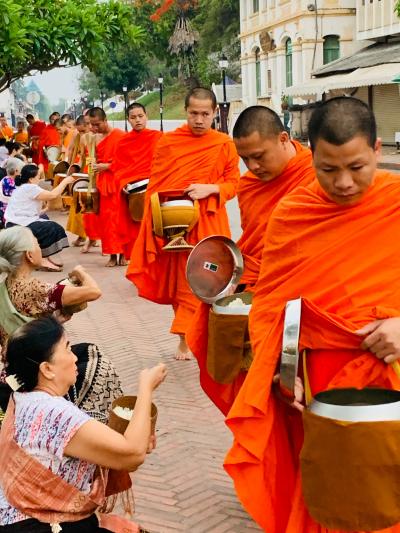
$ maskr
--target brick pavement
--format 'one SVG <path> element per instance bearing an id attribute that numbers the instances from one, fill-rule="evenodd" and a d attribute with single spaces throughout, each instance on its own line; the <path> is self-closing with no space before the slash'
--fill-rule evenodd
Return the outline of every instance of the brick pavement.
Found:
<path id="1" fill-rule="evenodd" d="M 102 289 L 103 295 L 99 301 L 89 304 L 88 309 L 73 318 L 66 326 L 72 342 L 91 341 L 97 343 L 113 360 L 120 374 L 127 393 L 134 393 L 137 383 L 137 377 L 141 368 L 163 361 L 167 364 L 169 371 L 168 377 L 156 393 L 155 398 L 159 411 L 157 427 L 157 448 L 133 477 L 136 503 L 136 520 L 153 533 L 183 532 L 188 533 L 240 533 L 261 531 L 250 519 L 237 500 L 231 481 L 222 468 L 224 455 L 231 442 L 230 432 L 225 427 L 222 415 L 207 398 L 199 386 L 197 364 L 193 361 L 176 362 L 173 357 L 177 339 L 168 333 L 172 313 L 168 306 L 160 306 L 138 298 L 134 286 L 124 278 L 124 268 L 119 267 L 110 269 L 102 267 L 107 259 L 101 256 L 99 248 L 87 255 L 80 254 L 78 249 L 72 247 L 62 253 L 66 272 L 79 262 L 95 277 Z M 41 273 L 41 277 L 58 281 L 60 274 Z M 65 226 L 66 214 L 51 215 Z"/>

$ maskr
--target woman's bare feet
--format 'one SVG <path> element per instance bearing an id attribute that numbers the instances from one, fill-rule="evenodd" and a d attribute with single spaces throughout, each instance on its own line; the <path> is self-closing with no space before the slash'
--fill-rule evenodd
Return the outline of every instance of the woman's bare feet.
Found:
<path id="1" fill-rule="evenodd" d="M 81 249 L 81 253 L 89 253 L 91 247 L 93 247 L 97 246 L 97 241 L 95 240 L 86 239 L 86 241 L 82 247 Z"/>
<path id="2" fill-rule="evenodd" d="M 128 261 L 126 259 L 123 254 L 121 254 L 119 255 L 118 264 L 120 266 L 126 266 L 128 265 Z"/>
<path id="3" fill-rule="evenodd" d="M 49 272 L 60 272 L 62 271 L 62 267 L 56 265 L 50 261 L 49 260 L 48 258 L 42 258 L 41 266 L 40 266 L 39 270 Z"/>
<path id="4" fill-rule="evenodd" d="M 118 265 L 118 255 L 116 254 L 111 254 L 110 257 L 109 261 L 106 263 L 105 267 L 114 267 Z"/>
<path id="5" fill-rule="evenodd" d="M 180 335 L 180 341 L 175 354 L 175 359 L 178 360 L 190 360 L 192 359 L 192 355 L 186 342 L 185 337 L 184 335 Z"/>
<path id="6" fill-rule="evenodd" d="M 72 246 L 77 247 L 83 246 L 85 244 L 86 240 L 84 237 L 77 237 L 77 239 L 72 242 Z"/>
<path id="7" fill-rule="evenodd" d="M 57 261 L 54 256 L 52 256 L 47 258 L 50 263 L 54 266 L 54 265 L 58 267 L 63 267 L 63 264 L 60 258 Z"/>

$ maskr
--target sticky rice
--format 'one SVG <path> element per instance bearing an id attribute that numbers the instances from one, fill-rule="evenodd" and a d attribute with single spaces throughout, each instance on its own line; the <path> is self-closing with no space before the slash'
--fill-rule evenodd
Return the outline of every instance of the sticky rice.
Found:
<path id="1" fill-rule="evenodd" d="M 238 298 L 236 298 L 236 299 L 230 302 L 227 306 L 227 307 L 231 308 L 246 307 L 247 305 L 242 299 Z"/>
<path id="2" fill-rule="evenodd" d="M 133 414 L 133 410 L 126 407 L 116 406 L 113 410 L 114 413 L 121 418 L 125 419 L 126 420 L 131 420 Z"/>

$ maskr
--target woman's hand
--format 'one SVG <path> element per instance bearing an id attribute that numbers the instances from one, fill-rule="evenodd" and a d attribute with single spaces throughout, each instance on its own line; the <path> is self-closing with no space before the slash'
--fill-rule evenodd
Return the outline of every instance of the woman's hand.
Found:
<path id="1" fill-rule="evenodd" d="M 65 314 L 61 311 L 63 310 L 56 310 L 53 314 L 54 318 L 61 324 L 62 324 L 68 321 L 72 318 L 72 315 Z"/>
<path id="2" fill-rule="evenodd" d="M 183 191 L 193 200 L 197 200 L 204 199 L 208 197 L 213 194 L 219 194 L 219 186 L 214 184 L 192 184 Z"/>
<path id="3" fill-rule="evenodd" d="M 385 363 L 389 364 L 400 359 L 400 317 L 395 317 L 371 322 L 359 330 L 355 332 L 358 335 L 365 337 L 360 347 L 361 349 L 370 351 L 379 359 L 383 359 Z"/>
<path id="4" fill-rule="evenodd" d="M 295 383 L 294 398 L 292 401 L 281 393 L 279 386 L 280 378 L 280 374 L 276 374 L 273 378 L 273 385 L 274 383 L 276 393 L 279 397 L 279 398 L 292 407 L 296 409 L 301 412 L 304 410 L 304 406 L 302 403 L 304 395 L 304 386 L 302 381 L 300 377 L 296 377 Z"/>
<path id="5" fill-rule="evenodd" d="M 146 453 L 148 454 L 152 453 L 152 452 L 156 447 L 156 442 L 157 444 L 156 437 L 156 436 L 152 434 L 150 437 L 148 447 Z"/>
<path id="6" fill-rule="evenodd" d="M 140 384 L 148 385 L 152 389 L 150 390 L 155 390 L 164 380 L 168 372 L 165 363 L 161 363 L 149 369 L 147 368 L 142 370 L 140 374 L 140 379 L 139 377 Z"/>
<path id="7" fill-rule="evenodd" d="M 79 282 L 83 283 L 84 279 L 86 275 L 86 271 L 83 266 L 79 265 L 78 265 L 74 267 L 74 268 L 69 274 L 69 278 L 73 279 L 74 278 L 78 280 Z"/>

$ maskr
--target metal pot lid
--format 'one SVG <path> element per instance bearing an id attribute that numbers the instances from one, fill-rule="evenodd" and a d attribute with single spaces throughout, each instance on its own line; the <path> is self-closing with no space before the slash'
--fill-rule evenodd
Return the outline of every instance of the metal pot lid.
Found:
<path id="1" fill-rule="evenodd" d="M 77 178 L 88 179 L 89 179 L 89 175 L 86 173 L 73 173 L 72 176 Z"/>
<path id="2" fill-rule="evenodd" d="M 214 235 L 206 238 L 199 242 L 192 251 L 189 256 L 186 268 L 186 276 L 190 287 L 193 293 L 202 301 L 211 304 L 223 297 L 231 294 L 239 283 L 243 270 L 243 257 L 237 245 L 229 238 L 222 236 Z"/>
<path id="3" fill-rule="evenodd" d="M 345 389 L 333 389 L 317 394 L 310 406 L 310 411 L 322 417 L 332 419 L 351 422 L 367 422 L 390 421 L 396 421 L 400 420 L 400 391 L 385 389 L 370 388 L 360 389 L 349 388 Z"/>
<path id="4" fill-rule="evenodd" d="M 136 182 L 127 184 L 124 188 L 123 190 L 127 193 L 140 192 L 146 189 L 149 182 L 149 179 L 145 179 Z"/>
<path id="5" fill-rule="evenodd" d="M 54 166 L 53 171 L 54 174 L 61 174 L 67 172 L 69 168 L 69 164 L 65 161 L 60 161 Z"/>
<path id="6" fill-rule="evenodd" d="M 75 181 L 72 185 L 72 187 L 71 185 L 72 191 L 74 191 L 83 187 L 88 187 L 89 181 L 88 177 L 84 178 L 80 178 Z"/>

